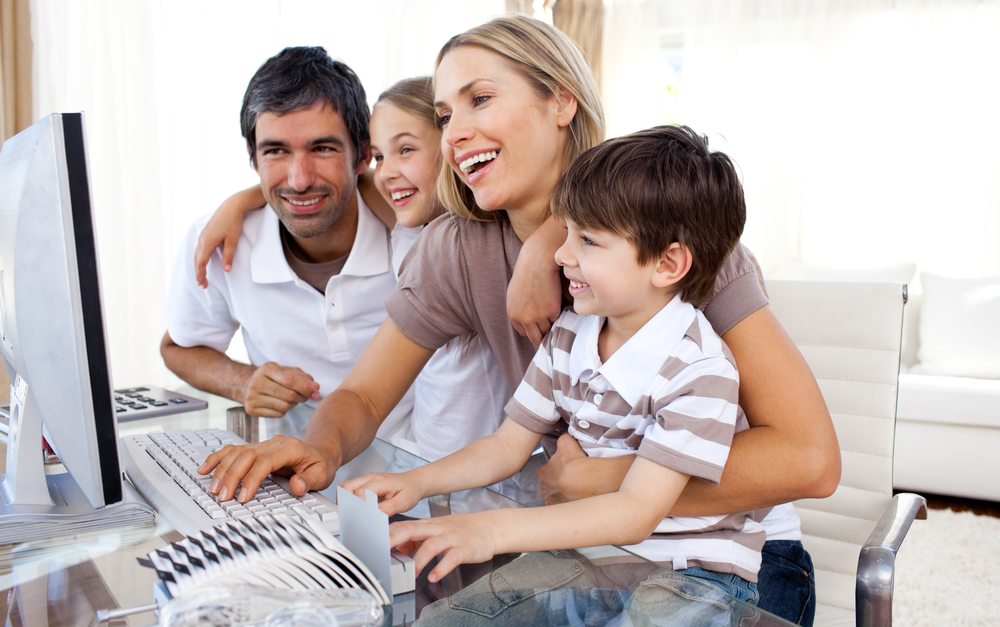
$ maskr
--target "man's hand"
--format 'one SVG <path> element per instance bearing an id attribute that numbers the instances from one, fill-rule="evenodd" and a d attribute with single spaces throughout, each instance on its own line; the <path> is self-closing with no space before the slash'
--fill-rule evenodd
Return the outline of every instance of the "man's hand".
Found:
<path id="1" fill-rule="evenodd" d="M 268 362 L 254 369 L 251 376 L 247 378 L 242 390 L 242 399 L 247 415 L 272 418 L 281 417 L 297 404 L 310 400 L 320 399 L 319 383 L 315 382 L 312 376 L 295 367 L 286 367 L 273 362 Z"/>
<path id="2" fill-rule="evenodd" d="M 366 489 L 373 492 L 380 498 L 379 509 L 390 516 L 397 513 L 409 511 L 425 496 L 420 486 L 414 481 L 409 473 L 390 474 L 386 473 L 370 473 L 360 477 L 343 482 L 340 486 L 364 500 Z"/>
<path id="3" fill-rule="evenodd" d="M 615 492 L 619 489 L 634 459 L 632 455 L 608 458 L 589 458 L 574 437 L 567 432 L 558 437 L 556 453 L 538 471 L 540 482 L 540 492 L 547 505 L 573 501 L 593 496 Z"/>
<path id="4" fill-rule="evenodd" d="M 332 482 L 338 468 L 320 449 L 299 439 L 276 435 L 271 439 L 260 443 L 239 446 L 229 445 L 210 455 L 198 470 L 199 474 L 205 475 L 215 470 L 209 492 L 218 495 L 220 501 L 227 501 L 235 495 L 238 502 L 244 503 L 254 495 L 261 481 L 271 473 L 290 477 L 291 492 L 300 497 L 308 491 L 326 489 Z M 242 486 L 236 495 L 242 480 Z"/>
<path id="5" fill-rule="evenodd" d="M 465 563 L 480 563 L 491 559 L 496 553 L 496 544 L 483 521 L 483 517 L 472 514 L 464 514 L 390 524 L 390 547 L 405 546 L 411 542 L 420 545 L 413 555 L 417 574 L 421 572 L 436 555 L 442 555 L 442 559 L 428 576 L 428 580 L 433 583 L 438 581 L 459 565 Z"/>

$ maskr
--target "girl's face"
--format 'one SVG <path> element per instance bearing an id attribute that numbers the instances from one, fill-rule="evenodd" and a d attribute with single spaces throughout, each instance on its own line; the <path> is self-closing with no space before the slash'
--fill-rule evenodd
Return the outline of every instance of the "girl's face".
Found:
<path id="1" fill-rule="evenodd" d="M 436 71 L 435 108 L 443 129 L 441 150 L 446 161 L 473 192 L 477 203 L 484 210 L 504 209 L 511 212 L 527 209 L 547 212 L 551 193 L 563 171 L 564 146 L 568 135 L 568 126 L 577 107 L 572 95 L 542 99 L 526 78 L 497 53 L 475 46 L 459 46 L 446 54 Z"/>
<path id="2" fill-rule="evenodd" d="M 442 213 L 435 194 L 436 180 L 441 166 L 440 131 L 431 123 L 388 102 L 383 101 L 374 107 L 370 122 L 371 149 L 376 162 L 375 183 L 380 193 L 393 208 L 399 224 L 407 228 L 422 226 Z"/>

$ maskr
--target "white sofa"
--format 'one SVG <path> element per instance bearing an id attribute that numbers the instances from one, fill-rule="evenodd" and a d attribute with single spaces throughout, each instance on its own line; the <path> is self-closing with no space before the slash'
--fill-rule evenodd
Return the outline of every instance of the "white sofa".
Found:
<path id="1" fill-rule="evenodd" d="M 767 278 L 802 280 L 889 280 L 909 283 L 911 287 L 904 313 L 903 344 L 898 392 L 892 483 L 897 490 L 1000 501 L 1000 279 L 955 279 L 924 273 L 916 281 L 914 264 L 864 271 L 823 268 L 794 261 L 782 265 Z"/>
<path id="2" fill-rule="evenodd" d="M 910 298 L 906 308 L 904 331 L 904 345 L 898 391 L 893 484 L 899 490 L 958 496 L 1000 502 L 1000 379 L 940 375 L 920 364 L 920 354 L 921 327 L 919 323 L 922 311 L 923 295 L 918 293 Z M 1000 361 L 1000 347 L 996 348 L 995 358 Z M 992 323 L 1000 325 L 1000 315 Z"/>

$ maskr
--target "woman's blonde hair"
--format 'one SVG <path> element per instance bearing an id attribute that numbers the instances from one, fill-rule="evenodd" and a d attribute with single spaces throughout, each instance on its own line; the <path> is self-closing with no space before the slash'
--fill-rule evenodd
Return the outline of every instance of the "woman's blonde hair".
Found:
<path id="1" fill-rule="evenodd" d="M 605 131 L 604 116 L 597 85 L 592 72 L 578 46 L 559 30 L 541 21 L 522 15 L 510 15 L 497 18 L 451 38 L 440 51 L 435 66 L 435 72 L 446 54 L 459 46 L 475 46 L 495 52 L 505 59 L 533 85 L 539 97 L 546 100 L 557 95 L 561 87 L 574 95 L 577 101 L 577 111 L 569 126 L 570 136 L 566 144 L 563 162 L 564 170 L 581 153 L 603 141 Z M 444 165 L 437 183 L 437 193 L 440 201 L 448 211 L 469 219 L 491 222 L 497 218 L 477 206 L 472 192 L 449 166 Z"/>
<path id="2" fill-rule="evenodd" d="M 380 103 L 387 102 L 406 112 L 426 121 L 435 128 L 438 128 L 436 112 L 434 106 L 434 99 L 433 80 L 428 75 L 400 80 L 388 89 L 380 94 L 372 109 L 378 107 Z"/>

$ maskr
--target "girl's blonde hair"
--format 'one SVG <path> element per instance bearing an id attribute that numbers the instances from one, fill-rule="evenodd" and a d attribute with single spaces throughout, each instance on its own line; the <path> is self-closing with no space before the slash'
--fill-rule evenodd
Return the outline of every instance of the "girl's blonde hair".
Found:
<path id="1" fill-rule="evenodd" d="M 428 76 L 423 76 L 400 80 L 380 95 L 372 108 L 378 107 L 380 103 L 387 102 L 406 112 L 426 121 L 432 126 L 438 128 L 434 104 L 433 79 Z"/>
<path id="2" fill-rule="evenodd" d="M 389 103 L 410 114 L 426 122 L 436 129 L 440 130 L 437 123 L 437 117 L 434 104 L 433 78 L 424 76 L 400 80 L 381 94 L 373 106 L 373 111 L 382 103 Z M 468 353 L 477 334 L 473 333 L 453 338 L 444 347 L 449 351 L 458 350 L 462 351 L 463 357 Z M 434 199 L 436 203 L 440 206 L 440 199 Z M 449 168 L 445 163 L 444 168 Z"/>
<path id="3" fill-rule="evenodd" d="M 566 144 L 562 166 L 565 170 L 580 153 L 602 142 L 605 131 L 604 116 L 596 81 L 578 46 L 559 30 L 541 21 L 522 15 L 510 15 L 497 18 L 451 38 L 440 51 L 435 66 L 435 72 L 446 54 L 459 46 L 475 46 L 495 52 L 505 59 L 533 85 L 539 97 L 546 100 L 557 95 L 562 88 L 568 91 L 577 99 L 577 111 L 569 126 L 570 136 Z M 477 206 L 472 192 L 449 166 L 444 165 L 437 183 L 437 193 L 440 201 L 448 211 L 465 218 L 482 221 L 491 221 L 497 218 Z"/>

